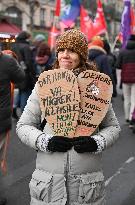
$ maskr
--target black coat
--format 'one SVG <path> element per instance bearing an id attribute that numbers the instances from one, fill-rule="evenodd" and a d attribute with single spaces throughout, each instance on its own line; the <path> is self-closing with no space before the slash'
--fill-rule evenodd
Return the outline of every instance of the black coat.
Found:
<path id="1" fill-rule="evenodd" d="M 23 84 L 19 84 L 18 87 L 22 90 L 32 89 L 34 88 L 35 80 L 36 75 L 34 66 L 32 56 L 32 52 L 30 48 L 29 42 L 26 41 L 26 39 L 23 39 L 18 37 L 16 41 L 17 42 L 12 45 L 12 50 L 15 52 L 18 57 L 18 61 L 21 62 L 23 61 L 26 67 L 25 74 L 26 74 L 25 76 L 25 80 Z"/>
<path id="2" fill-rule="evenodd" d="M 89 60 L 94 61 L 97 63 L 99 70 L 101 73 L 104 73 L 112 78 L 112 75 L 111 70 L 109 66 L 107 55 L 104 49 L 101 48 L 97 46 L 94 46 L 90 48 L 89 53 Z"/>
<path id="3" fill-rule="evenodd" d="M 127 83 L 127 84 L 131 83 L 135 83 L 135 39 L 129 39 L 127 43 L 126 48 L 121 50 L 118 56 L 116 65 L 118 69 L 121 69 L 121 79 L 122 83 Z"/>
<path id="4" fill-rule="evenodd" d="M 11 108 L 11 94 L 10 89 L 11 83 L 9 82 L 17 83 L 23 81 L 25 77 L 25 73 L 24 72 L 20 67 L 16 60 L 11 57 L 12 56 L 0 54 L 0 133 L 2 133 L 8 130 L 9 129 L 11 129 L 11 113 L 12 115 Z"/>
<path id="5" fill-rule="evenodd" d="M 98 66 L 100 72 L 105 74 L 109 76 L 111 78 L 113 85 L 113 97 L 116 97 L 117 95 L 116 87 L 116 83 L 115 80 L 117 79 L 114 79 L 112 67 L 111 68 L 109 57 L 105 51 L 105 50 L 98 46 L 92 46 L 89 51 L 89 60 L 95 61 Z"/>

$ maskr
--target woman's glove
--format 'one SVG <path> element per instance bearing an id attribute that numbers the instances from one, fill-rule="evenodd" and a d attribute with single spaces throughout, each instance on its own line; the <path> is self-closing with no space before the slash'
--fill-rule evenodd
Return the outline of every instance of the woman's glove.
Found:
<path id="1" fill-rule="evenodd" d="M 54 136 L 49 140 L 47 148 L 48 151 L 57 152 L 66 152 L 71 149 L 73 145 L 72 143 L 72 139 L 70 138 L 65 137 L 61 136 Z"/>
<path id="2" fill-rule="evenodd" d="M 84 136 L 80 137 L 82 136 L 73 138 L 73 140 L 74 150 L 78 153 L 90 152 L 94 152 L 97 151 L 98 147 L 98 146 L 95 140 L 94 139 L 94 138 L 86 136 Z"/>

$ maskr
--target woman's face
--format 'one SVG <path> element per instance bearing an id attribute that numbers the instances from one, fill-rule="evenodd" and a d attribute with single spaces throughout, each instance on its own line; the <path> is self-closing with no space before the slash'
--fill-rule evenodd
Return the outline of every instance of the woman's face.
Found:
<path id="1" fill-rule="evenodd" d="M 58 60 L 60 69 L 67 69 L 72 70 L 76 68 L 77 68 L 80 63 L 80 58 L 78 54 L 73 51 L 69 49 L 61 49 L 58 53 Z"/>

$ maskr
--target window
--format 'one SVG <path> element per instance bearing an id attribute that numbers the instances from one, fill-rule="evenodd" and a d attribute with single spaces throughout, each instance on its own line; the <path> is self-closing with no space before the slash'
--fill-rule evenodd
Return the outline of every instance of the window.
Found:
<path id="1" fill-rule="evenodd" d="M 54 17 L 54 10 L 51 10 L 50 15 L 50 22 L 53 23 Z"/>
<path id="2" fill-rule="evenodd" d="M 45 13 L 46 13 L 44 8 L 41 8 L 40 11 L 40 26 L 45 26 Z"/>
<path id="3" fill-rule="evenodd" d="M 22 13 L 17 7 L 11 6 L 13 7 L 8 7 L 5 12 L 5 15 L 9 16 L 12 23 L 16 25 L 21 28 L 22 26 Z"/>

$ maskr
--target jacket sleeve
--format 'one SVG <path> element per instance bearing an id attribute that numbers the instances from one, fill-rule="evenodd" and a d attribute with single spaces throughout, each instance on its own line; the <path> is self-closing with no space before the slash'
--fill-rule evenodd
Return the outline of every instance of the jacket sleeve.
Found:
<path id="1" fill-rule="evenodd" d="M 112 105 L 110 105 L 109 109 L 105 117 L 101 123 L 100 126 L 99 135 L 100 135 L 104 138 L 105 144 L 105 148 L 107 148 L 113 145 L 118 138 L 119 138 L 119 134 L 120 130 L 121 130 L 117 119 L 115 115 L 114 111 L 112 107 Z"/>
<path id="2" fill-rule="evenodd" d="M 14 58 L 10 57 L 8 58 L 7 59 L 8 63 L 7 70 L 8 68 L 9 77 L 10 81 L 14 83 L 20 83 L 24 81 L 25 77 L 25 73 L 23 69 L 21 68 L 19 64 Z"/>
<path id="3" fill-rule="evenodd" d="M 41 112 L 39 100 L 36 90 L 36 84 L 35 87 L 32 92 L 32 93 L 29 98 L 26 105 L 24 110 L 17 124 L 17 126 L 16 131 L 18 136 L 22 142 L 31 147 L 37 150 L 36 143 L 38 137 L 44 133 L 39 129 L 38 129 L 41 123 Z"/>

